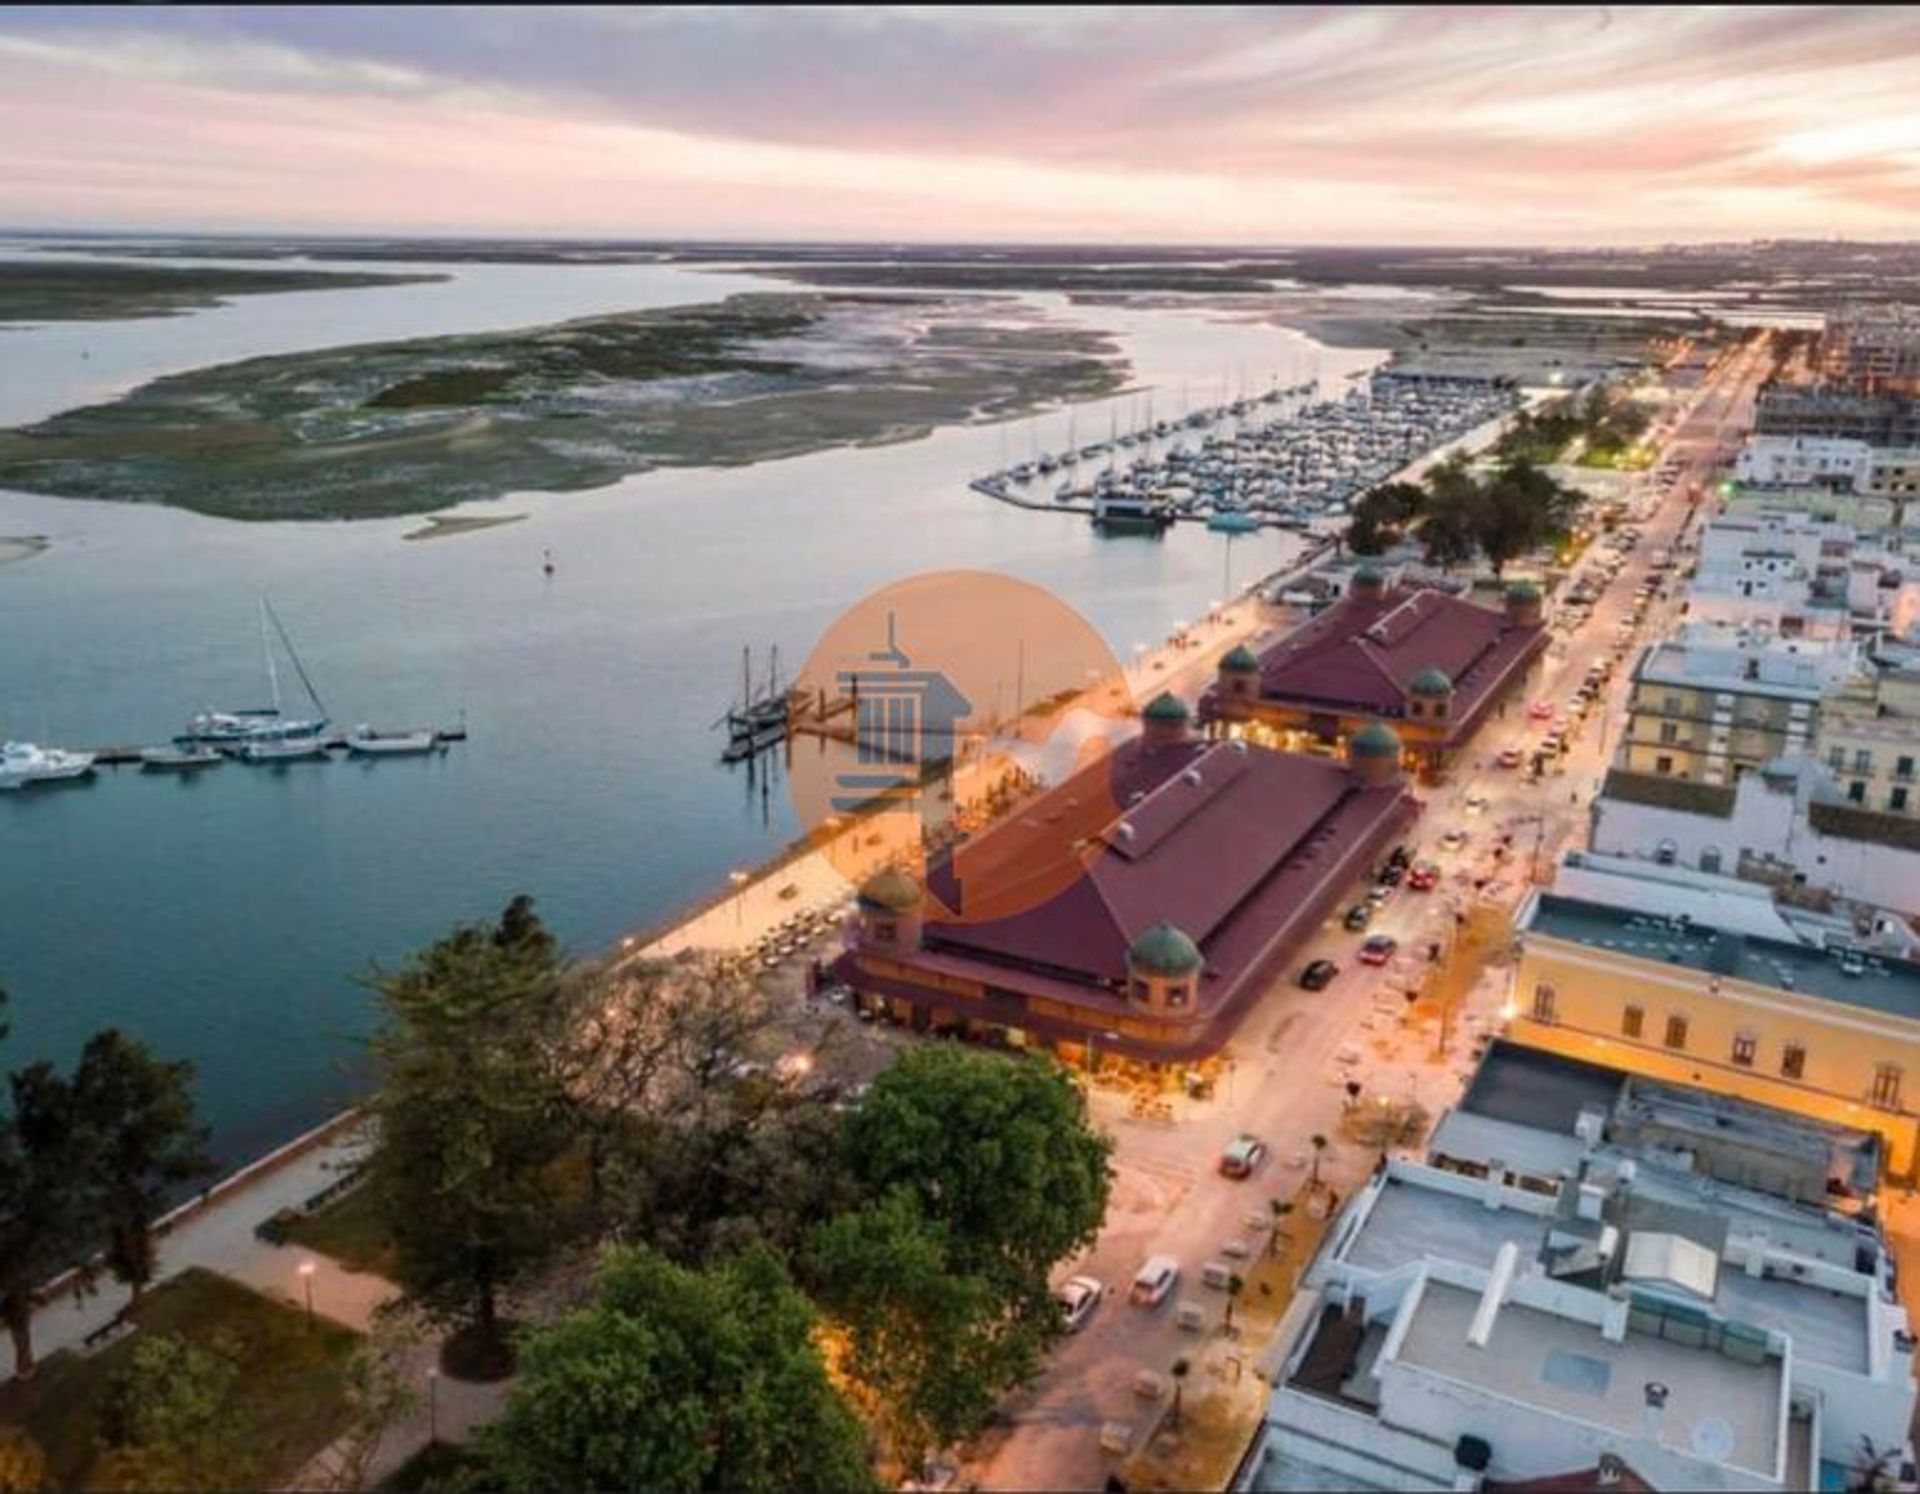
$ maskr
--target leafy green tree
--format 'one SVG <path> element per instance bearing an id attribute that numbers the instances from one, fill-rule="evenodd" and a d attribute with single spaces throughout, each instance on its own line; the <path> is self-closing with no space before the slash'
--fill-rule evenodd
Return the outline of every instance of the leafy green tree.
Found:
<path id="1" fill-rule="evenodd" d="M 1175 1359 L 1170 1368 L 1174 1384 L 1174 1395 L 1170 1413 L 1170 1425 L 1177 1430 L 1182 1422 L 1184 1384 L 1191 1370 L 1190 1360 L 1182 1356 Z"/>
<path id="2" fill-rule="evenodd" d="M 174 1190 L 213 1171 L 206 1148 L 208 1132 L 196 1119 L 191 1087 L 193 1064 L 160 1061 L 143 1045 L 109 1028 L 88 1040 L 72 1082 L 77 1122 L 87 1134 L 90 1160 L 86 1182 L 91 1220 L 104 1239 L 105 1262 L 116 1278 L 129 1286 L 136 1301 L 154 1274 L 156 1244 L 150 1227 Z"/>
<path id="3" fill-rule="evenodd" d="M 108 1450 L 89 1482 L 108 1489 L 206 1489 L 251 1487 L 254 1468 L 243 1427 L 229 1407 L 240 1373 L 238 1352 L 229 1343 L 217 1339 L 202 1347 L 167 1334 L 137 1339 L 129 1363 L 110 1391 L 105 1430 Z"/>
<path id="4" fill-rule="evenodd" d="M 506 1489 L 631 1489 L 771 1493 L 799 1486 L 829 1491 L 876 1491 L 860 1423 L 829 1380 L 810 1308 L 771 1253 L 759 1249 L 702 1271 L 674 1265 L 650 1249 L 630 1249 L 613 1254 L 602 1272 L 596 1304 L 530 1336 L 522 1353 L 520 1376 L 504 1412 L 477 1440 L 478 1485 Z"/>
<path id="5" fill-rule="evenodd" d="M 978 1431 L 1000 1396 L 1032 1375 L 1061 1325 L 1048 1283 L 1053 1265 L 1093 1241 L 1105 1213 L 1110 1186 L 1109 1143 L 1088 1125 L 1083 1094 L 1059 1065 L 942 1045 L 912 1049 L 881 1075 L 843 1125 L 843 1152 L 864 1206 L 816 1230 L 806 1259 L 820 1298 L 850 1335 L 849 1371 L 869 1390 L 902 1465 L 913 1468 L 926 1451 Z"/>
<path id="6" fill-rule="evenodd" d="M 1049 1323 L 1010 1306 L 988 1278 L 963 1269 L 944 1225 L 928 1218 L 911 1194 L 899 1189 L 815 1230 L 805 1262 L 819 1301 L 845 1333 L 847 1347 L 842 1366 L 855 1385 L 857 1399 L 903 1473 L 918 1469 L 929 1452 L 980 1431 L 1003 1393 L 1037 1373 L 1041 1354 L 1058 1326 L 1057 1307 Z"/>
<path id="7" fill-rule="evenodd" d="M 862 1104 L 848 1114 L 842 1130 L 848 1167 L 866 1197 L 904 1188 L 930 1218 L 944 1224 L 961 1269 L 989 1275 L 1014 1297 L 1031 1290 L 1048 1299 L 1047 1316 L 1055 1317 L 1045 1279 L 1055 1263 L 1092 1242 L 1104 1218 L 1111 1183 L 1110 1142 L 1089 1125 L 1083 1093 L 1063 1067 L 1048 1060 L 1014 1059 L 959 1045 L 929 1045 L 911 1049 L 876 1079 Z"/>
<path id="8" fill-rule="evenodd" d="M 429 1317 L 464 1324 L 476 1358 L 503 1373 L 510 1359 L 500 1319 L 500 1298 L 550 1256 L 564 1230 L 552 1172 L 570 1140 L 569 1105 L 551 1062 L 554 1024 L 565 1019 L 557 954 L 524 900 L 516 899 L 497 927 L 464 925 L 376 983 L 386 1020 L 371 1044 L 379 1083 L 371 1107 L 378 1124 L 369 1164 L 369 1186 L 394 1243 L 395 1279 Z"/>
<path id="9" fill-rule="evenodd" d="M 87 1174 L 87 1141 L 78 1123 L 73 1086 L 48 1063 L 40 1061 L 10 1075 L 11 1113 L 0 1118 L 0 1312 L 11 1338 L 16 1377 L 30 1378 L 35 1368 L 31 1329 L 39 1287 L 83 1255 L 89 1238 L 88 1190 L 80 1184 Z"/>
<path id="10" fill-rule="evenodd" d="M 1563 539 L 1578 512 L 1581 496 L 1523 458 L 1505 463 L 1482 490 L 1476 529 L 1478 545 L 1499 576 L 1510 561 L 1540 546 Z"/>

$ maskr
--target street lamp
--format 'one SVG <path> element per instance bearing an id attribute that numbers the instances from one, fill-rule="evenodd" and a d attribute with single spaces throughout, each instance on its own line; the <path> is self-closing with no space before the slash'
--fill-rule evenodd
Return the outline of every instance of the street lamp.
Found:
<path id="1" fill-rule="evenodd" d="M 438 1443 L 437 1426 L 437 1388 L 441 1371 L 437 1365 L 430 1365 L 427 1370 L 430 1432 L 430 1445 Z"/>
<path id="2" fill-rule="evenodd" d="M 312 1328 L 314 1319 L 313 1280 L 316 1270 L 316 1264 L 311 1260 L 303 1260 L 297 1268 L 297 1273 L 303 1282 L 305 1306 L 308 1328 Z"/>

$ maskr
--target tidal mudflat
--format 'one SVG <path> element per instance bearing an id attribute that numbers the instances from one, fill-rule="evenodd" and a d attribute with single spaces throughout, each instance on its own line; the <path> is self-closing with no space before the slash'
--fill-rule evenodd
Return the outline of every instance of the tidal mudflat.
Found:
<path id="1" fill-rule="evenodd" d="M 414 274 L 122 264 L 54 260 L 0 261 L 0 323 L 29 323 L 69 320 L 111 320 L 175 315 L 216 305 L 234 296 L 407 284 L 446 277 Z"/>
<path id="2" fill-rule="evenodd" d="M 1116 344 L 1097 331 L 1049 322 L 1025 302 L 967 297 L 746 293 L 708 304 L 598 316 L 516 331 L 404 340 L 258 358 L 160 378 L 113 401 L 72 410 L 0 436 L 0 487 L 59 496 L 164 504 L 237 519 L 343 519 L 417 514 L 514 492 L 595 488 L 661 466 L 726 466 L 914 438 L 947 423 L 1000 418 L 1058 400 L 1094 398 L 1118 388 L 1124 371 Z"/>

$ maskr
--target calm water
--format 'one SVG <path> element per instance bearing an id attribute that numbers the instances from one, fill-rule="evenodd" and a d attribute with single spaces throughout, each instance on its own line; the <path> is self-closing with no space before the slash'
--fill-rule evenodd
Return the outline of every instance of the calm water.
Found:
<path id="1" fill-rule="evenodd" d="M 0 494 L 0 534 L 48 534 L 52 552 L 0 570 L 0 733 L 76 745 L 164 740 L 196 709 L 257 702 L 265 693 L 255 597 L 270 592 L 336 722 L 468 723 L 473 739 L 434 760 L 223 768 L 187 781 L 109 770 L 88 785 L 0 796 L 0 982 L 13 993 L 12 1063 L 44 1054 L 68 1062 L 91 1030 L 112 1022 L 201 1067 L 200 1100 L 228 1160 L 281 1140 L 351 1098 L 368 1001 L 355 976 L 529 890 L 569 945 L 584 952 L 665 918 L 796 833 L 789 806 L 716 763 L 715 719 L 733 691 L 743 642 L 799 660 L 838 610 L 871 588 L 923 568 L 998 569 L 1050 587 L 1089 616 L 1123 657 L 1223 593 L 1223 539 L 1189 526 L 1161 540 L 1098 540 L 1083 518 L 1022 512 L 969 493 L 964 477 L 1066 434 L 1066 414 L 1038 423 L 948 429 L 918 443 L 737 469 L 649 474 L 591 494 L 513 497 L 495 507 L 532 516 L 520 524 L 427 543 L 400 543 L 409 522 L 248 526 L 155 509 Z M 251 298 L 193 318 L 6 333 L 0 343 L 0 416 L 19 421 L 163 371 L 246 354 L 700 299 L 757 282 L 650 267 L 456 266 L 453 285 Z M 1211 399 L 1222 378 L 1337 377 L 1376 355 L 1324 350 L 1293 334 L 1173 312 L 1086 312 L 1040 297 L 1054 313 L 1113 327 L 1171 415 L 1182 383 Z M 1234 544 L 1236 582 L 1285 563 L 1294 541 L 1274 533 Z M 1107 405 L 1095 402 L 1074 417 L 1081 443 L 1106 430 Z"/>

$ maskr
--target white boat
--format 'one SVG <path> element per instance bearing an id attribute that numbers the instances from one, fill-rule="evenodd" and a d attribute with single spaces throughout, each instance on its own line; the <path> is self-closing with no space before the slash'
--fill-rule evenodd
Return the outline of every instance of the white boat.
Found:
<path id="1" fill-rule="evenodd" d="M 96 757 L 89 753 L 68 751 L 56 748 L 42 748 L 27 742 L 6 742 L 0 749 L 0 790 L 20 789 L 35 783 L 71 780 L 92 774 Z"/>
<path id="2" fill-rule="evenodd" d="M 392 756 L 431 754 L 440 744 L 437 732 L 429 730 L 380 732 L 365 724 L 360 724 L 345 739 L 348 753 L 359 756 Z"/>
<path id="3" fill-rule="evenodd" d="M 184 746 L 210 746 L 247 756 L 241 749 L 254 744 L 274 745 L 285 750 L 303 746 L 318 748 L 328 723 L 324 708 L 281 622 L 263 595 L 260 605 L 263 650 L 273 705 L 229 712 L 205 712 L 193 718 L 187 730 L 175 741 Z M 282 715 L 278 673 L 272 639 L 276 632 L 317 714 L 311 718 L 291 718 Z M 264 755 L 283 759 L 311 755 L 307 751 L 280 750 Z"/>
<path id="4" fill-rule="evenodd" d="M 327 756 L 326 741 L 316 733 L 276 738 L 257 738 L 241 743 L 235 750 L 235 755 L 248 763 L 269 763 L 314 760 Z"/>
<path id="5" fill-rule="evenodd" d="M 218 765 L 226 760 L 222 754 L 211 746 L 199 745 L 163 746 L 143 749 L 140 754 L 143 769 L 158 772 L 187 772 Z"/>

